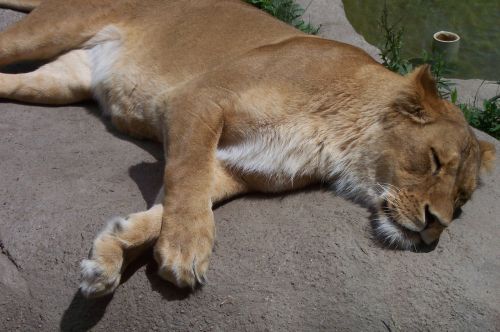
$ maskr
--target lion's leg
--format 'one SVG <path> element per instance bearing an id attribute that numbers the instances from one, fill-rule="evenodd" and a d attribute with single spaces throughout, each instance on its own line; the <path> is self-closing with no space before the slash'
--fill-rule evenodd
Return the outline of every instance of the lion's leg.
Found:
<path id="1" fill-rule="evenodd" d="M 133 214 L 125 218 L 116 218 L 111 220 L 103 231 L 96 238 L 93 245 L 92 253 L 89 259 L 82 262 L 82 274 L 81 291 L 87 297 L 94 297 L 106 295 L 114 291 L 119 283 L 122 272 L 133 260 L 153 245 L 159 237 L 162 222 L 163 206 L 159 204 L 146 211 Z M 212 197 L 213 204 L 239 194 L 246 192 L 246 186 L 234 175 L 219 164 L 215 172 L 215 182 Z"/>
<path id="2" fill-rule="evenodd" d="M 217 164 L 216 153 L 224 123 L 224 110 L 215 99 L 218 91 L 207 88 L 198 89 L 195 96 L 191 90 L 200 86 L 194 83 L 192 87 L 188 86 L 169 99 L 169 114 L 165 117 L 168 121 L 165 133 L 165 153 L 167 157 L 164 175 L 164 208 L 161 232 L 154 249 L 154 255 L 159 267 L 159 276 L 179 287 L 193 287 L 204 282 L 215 239 L 215 226 L 211 198 Z"/>
<path id="3" fill-rule="evenodd" d="M 99 31 L 105 23 L 102 17 L 95 13 L 92 7 L 84 1 L 58 1 L 44 0 L 39 6 L 23 19 L 10 26 L 5 30 L 0 32 L 0 66 L 24 61 L 41 60 L 48 60 L 71 50 L 79 48 Z M 23 1 L 11 1 L 18 4 L 28 3 Z M 6 1 L 2 2 L 7 5 Z"/>
<path id="4" fill-rule="evenodd" d="M 23 102 L 51 104 L 67 104 L 81 101 L 90 98 L 91 94 L 91 73 L 87 51 L 83 50 L 74 50 L 41 67 L 33 72 L 21 74 L 0 74 L 0 98 L 4 98 L 11 99 Z"/>
<path id="5" fill-rule="evenodd" d="M 81 265 L 82 271 L 82 280 L 80 287 L 82 294 L 87 297 L 94 297 L 106 295 L 114 291 L 120 282 L 121 274 L 129 262 L 139 255 L 144 250 L 151 246 L 159 235 L 161 227 L 161 220 L 163 212 L 163 205 L 157 204 L 147 211 L 129 215 L 127 218 L 115 218 L 109 221 L 104 230 L 98 235 L 94 241 L 90 258 L 82 261 Z"/>
<path id="6" fill-rule="evenodd" d="M 7 8 L 11 9 L 25 12 L 29 12 L 36 8 L 38 6 L 39 6 L 42 1 L 40 0 L 0 0 L 0 8 Z"/>

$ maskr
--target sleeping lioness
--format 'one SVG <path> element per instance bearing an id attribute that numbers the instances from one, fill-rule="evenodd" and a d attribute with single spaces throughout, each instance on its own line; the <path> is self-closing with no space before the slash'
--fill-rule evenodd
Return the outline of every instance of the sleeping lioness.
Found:
<path id="1" fill-rule="evenodd" d="M 452 221 L 454 213 L 469 199 L 476 188 L 481 168 L 488 168 L 495 154 L 492 145 L 477 140 L 458 108 L 439 97 L 428 67 L 420 67 L 406 78 L 390 72 L 361 50 L 345 44 L 306 35 L 239 0 L 0 0 L 1 5 L 33 12 L 23 20 L 0 34 L 0 65 L 29 60 L 50 60 L 31 73 L 12 75 L 0 74 L 0 97 L 34 103 L 67 104 L 95 98 L 117 129 L 133 136 L 163 142 L 166 156 L 163 204 L 153 206 L 150 210 L 111 220 L 94 242 L 90 257 L 82 262 L 81 292 L 87 296 L 99 296 L 113 292 L 120 282 L 121 273 L 134 257 L 153 245 L 160 276 L 180 287 L 193 287 L 204 282 L 214 241 L 215 229 L 212 210 L 213 204 L 244 193 L 289 191 L 322 181 L 333 185 L 337 192 L 363 202 L 376 211 L 375 234 L 390 247 L 410 249 L 437 241 L 441 233 Z"/>

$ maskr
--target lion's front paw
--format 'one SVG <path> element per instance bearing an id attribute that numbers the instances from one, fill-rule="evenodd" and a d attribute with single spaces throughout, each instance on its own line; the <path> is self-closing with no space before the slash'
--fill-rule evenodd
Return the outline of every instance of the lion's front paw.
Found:
<path id="1" fill-rule="evenodd" d="M 198 217 L 196 221 L 184 224 L 166 223 L 165 227 L 155 247 L 155 258 L 159 267 L 158 273 L 164 279 L 182 288 L 187 287 L 193 288 L 198 285 L 206 284 L 206 279 L 205 275 L 208 267 L 214 241 L 214 231 L 213 218 L 210 213 L 209 217 L 201 218 Z"/>
<path id="2" fill-rule="evenodd" d="M 103 296 L 112 293 L 119 285 L 121 276 L 119 272 L 108 269 L 105 266 L 94 260 L 85 259 L 81 263 L 81 270 L 82 280 L 80 284 L 80 290 L 83 295 L 88 298 L 93 298 Z"/>

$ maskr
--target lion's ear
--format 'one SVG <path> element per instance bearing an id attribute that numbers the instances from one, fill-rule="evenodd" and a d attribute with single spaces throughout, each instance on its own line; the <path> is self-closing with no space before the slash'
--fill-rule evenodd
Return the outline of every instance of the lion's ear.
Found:
<path id="1" fill-rule="evenodd" d="M 433 118 L 432 114 L 426 110 L 417 97 L 413 95 L 402 95 L 397 98 L 393 104 L 393 108 L 403 115 L 408 116 L 412 120 L 416 122 L 421 124 L 425 124 L 431 122 Z"/>
<path id="2" fill-rule="evenodd" d="M 439 109 L 439 104 L 441 101 L 438 94 L 436 83 L 431 73 L 429 65 L 424 65 L 417 68 L 411 73 L 407 77 L 410 83 L 410 87 L 407 91 L 400 94 L 393 103 L 393 107 L 399 112 L 409 117 L 414 121 L 423 124 L 431 122 L 436 116 L 434 109 Z"/>
<path id="3" fill-rule="evenodd" d="M 432 98 L 433 99 L 439 99 L 439 95 L 436 82 L 431 71 L 431 66 L 427 64 L 418 67 L 410 74 L 409 78 L 415 83 L 417 90 L 418 94 L 424 99 Z"/>
<path id="4" fill-rule="evenodd" d="M 490 143 L 485 141 L 479 140 L 479 144 L 481 155 L 481 170 L 484 171 L 490 172 L 493 170 L 494 166 L 495 156 L 495 152 L 496 150 L 494 145 Z"/>

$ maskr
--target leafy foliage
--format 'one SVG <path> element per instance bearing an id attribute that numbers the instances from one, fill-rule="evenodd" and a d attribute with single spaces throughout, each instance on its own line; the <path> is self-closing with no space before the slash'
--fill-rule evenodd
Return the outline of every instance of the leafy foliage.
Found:
<path id="1" fill-rule="evenodd" d="M 422 58 L 411 59 L 407 59 L 402 56 L 404 44 L 404 28 L 398 27 L 399 22 L 391 24 L 388 19 L 389 15 L 387 6 L 385 3 L 379 22 L 379 27 L 384 35 L 384 44 L 380 47 L 381 51 L 380 55 L 384 66 L 394 72 L 405 75 L 411 72 L 416 65 L 427 64 L 431 65 L 431 70 L 436 80 L 441 97 L 445 98 L 450 96 L 451 90 L 452 82 L 444 78 L 444 75 L 450 73 L 450 68 L 440 55 L 432 54 L 422 51 Z"/>
<path id="2" fill-rule="evenodd" d="M 483 102 L 483 110 L 470 104 L 458 104 L 457 106 L 461 108 L 468 123 L 474 127 L 487 133 L 497 139 L 500 139 L 500 94 L 494 97 Z"/>
<path id="3" fill-rule="evenodd" d="M 450 67 L 443 58 L 440 54 L 430 54 L 424 50 L 422 54 L 422 62 L 431 65 L 431 70 L 436 81 L 438 90 L 442 98 L 449 98 L 452 91 L 452 87 L 454 84 L 449 80 L 444 78 L 444 76 L 451 73 Z"/>
<path id="4" fill-rule="evenodd" d="M 312 34 L 314 35 L 318 33 L 321 27 L 322 26 L 314 27 L 311 23 L 307 23 L 301 18 L 305 11 L 302 7 L 293 0 L 245 0 L 249 3 L 263 10 L 282 21 L 289 24 L 302 31 L 308 34 Z"/>
<path id="5" fill-rule="evenodd" d="M 379 21 L 379 27 L 382 31 L 384 35 L 384 44 L 382 45 L 380 54 L 384 66 L 394 72 L 404 75 L 412 71 L 413 67 L 409 60 L 403 58 L 402 54 L 403 42 L 404 28 L 398 28 L 397 23 L 393 24 L 390 24 L 388 18 L 389 15 L 387 5 L 384 5 L 383 11 Z"/>

